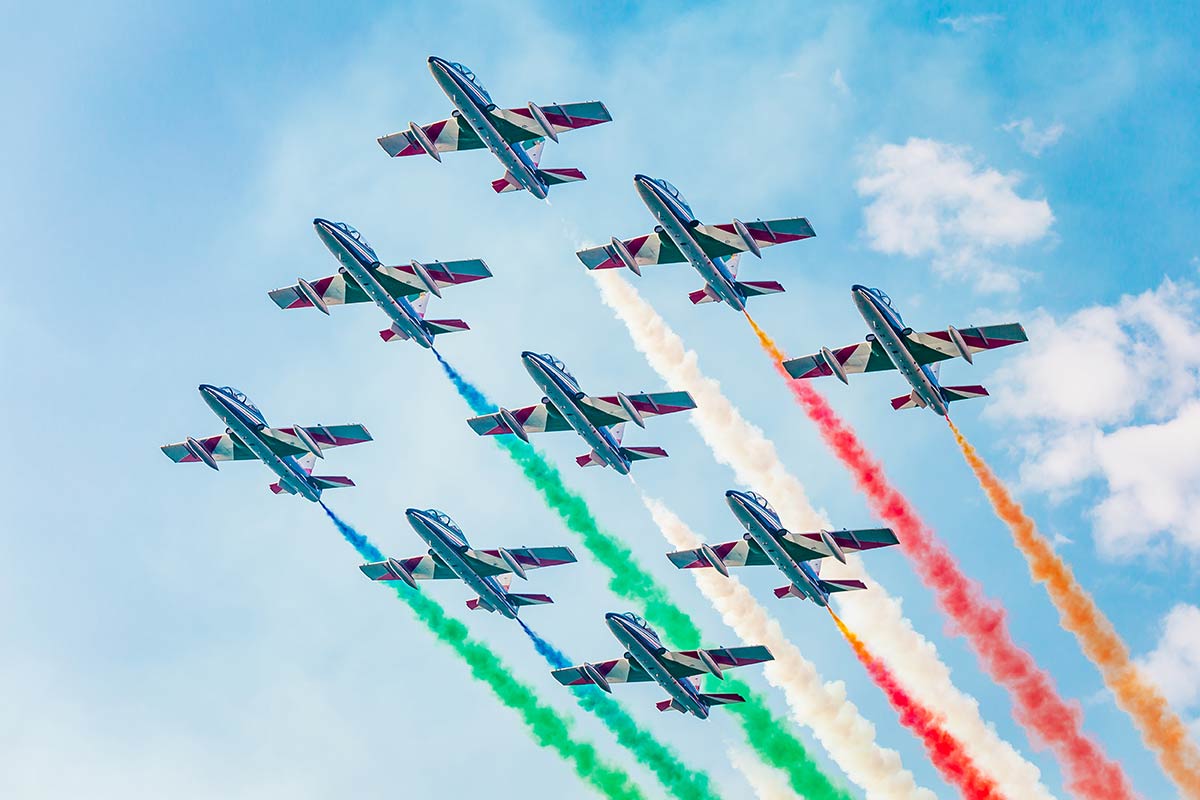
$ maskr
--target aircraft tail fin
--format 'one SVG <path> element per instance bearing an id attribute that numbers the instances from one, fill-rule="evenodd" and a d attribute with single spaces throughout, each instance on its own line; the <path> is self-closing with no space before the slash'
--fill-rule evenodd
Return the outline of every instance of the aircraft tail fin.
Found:
<path id="1" fill-rule="evenodd" d="M 576 168 L 561 168 L 559 169 L 538 169 L 536 174 L 548 185 L 555 185 L 572 182 L 582 181 L 587 179 L 584 173 L 580 170 Z"/>
<path id="2" fill-rule="evenodd" d="M 470 329 L 468 324 L 464 321 L 460 319 L 444 319 L 440 320 L 425 320 L 426 325 L 434 336 L 450 333 L 465 331 Z"/>
<path id="3" fill-rule="evenodd" d="M 778 282 L 774 281 L 735 281 L 735 284 L 739 291 L 747 298 L 768 294 L 777 293 L 781 293 L 785 291 L 784 287 Z"/>

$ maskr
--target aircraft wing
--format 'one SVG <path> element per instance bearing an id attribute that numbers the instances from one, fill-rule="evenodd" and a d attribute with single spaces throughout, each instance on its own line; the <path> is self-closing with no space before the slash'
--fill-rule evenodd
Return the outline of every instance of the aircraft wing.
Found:
<path id="1" fill-rule="evenodd" d="M 696 405 L 690 394 L 684 390 L 673 392 L 647 393 L 630 394 L 626 396 L 641 417 L 646 418 L 694 409 Z M 584 414 L 595 426 L 608 426 L 634 419 L 621 403 L 618 395 L 597 397 L 585 396 L 579 402 Z"/>
<path id="2" fill-rule="evenodd" d="M 682 678 L 709 673 L 709 669 L 700 658 L 699 653 L 703 652 L 723 670 L 774 660 L 773 654 L 764 645 L 714 649 L 679 651 L 667 651 L 661 655 L 665 667 L 674 677 Z"/>
<path id="3" fill-rule="evenodd" d="M 962 328 L 957 331 L 970 354 L 1029 341 L 1027 335 L 1022 325 L 1018 323 Z M 961 352 L 948 329 L 923 333 L 915 332 L 907 337 L 912 352 L 918 364 L 927 364 L 961 356 Z"/>
<path id="4" fill-rule="evenodd" d="M 215 461 L 248 460 L 258 459 L 256 455 L 235 435 L 227 433 L 195 440 Z M 159 449 L 173 461 L 177 463 L 187 463 L 202 461 L 189 450 L 187 444 L 182 442 L 172 444 L 164 445 Z"/>
<path id="5" fill-rule="evenodd" d="M 826 532 L 843 551 L 856 552 L 890 546 L 898 544 L 898 540 L 892 530 L 887 528 L 840 530 Z M 829 548 L 825 545 L 821 532 L 807 532 L 801 533 L 786 531 L 778 536 L 785 550 L 798 561 L 819 559 L 830 556 Z"/>
<path id="6" fill-rule="evenodd" d="M 785 218 L 765 221 L 761 220 L 743 223 L 745 230 L 756 246 L 760 248 L 806 239 L 815 236 L 815 232 L 806 218 Z M 703 250 L 711 257 L 722 257 L 753 250 L 733 223 L 715 225 L 698 225 L 693 230 L 693 234 Z"/>
<path id="7" fill-rule="evenodd" d="M 535 405 L 511 410 L 512 417 L 522 428 L 525 433 L 534 433 L 570 430 L 571 426 L 553 405 L 539 403 Z M 468 419 L 468 424 L 478 435 L 499 435 L 516 433 L 497 412 Z"/>
<path id="8" fill-rule="evenodd" d="M 597 662 L 587 665 L 593 668 L 609 683 L 642 682 L 654 681 L 652 677 L 636 662 L 625 658 L 621 658 L 608 661 Z M 583 665 L 552 670 L 552 675 L 561 685 L 572 686 L 595 684 L 593 678 L 587 674 Z"/>
<path id="9" fill-rule="evenodd" d="M 372 437 L 364 426 L 355 424 L 328 426 L 301 426 L 301 430 L 317 445 L 319 450 L 371 441 Z M 280 456 L 292 456 L 308 454 L 311 450 L 296 431 L 296 426 L 286 428 L 263 428 L 258 432 L 273 452 Z"/>
<path id="10" fill-rule="evenodd" d="M 854 374 L 884 370 L 895 369 L 894 365 L 880 341 L 863 342 L 835 349 L 830 351 L 845 374 Z M 822 352 L 784 361 L 783 366 L 793 378 L 802 379 L 833 375 L 833 371 L 823 357 Z"/>
<path id="11" fill-rule="evenodd" d="M 352 278 L 340 273 L 312 281 L 310 285 L 326 305 L 336 305 L 369 302 L 370 298 Z M 270 298 L 282 309 L 306 308 L 314 305 L 303 292 L 298 284 L 269 291 Z"/>
<path id="12" fill-rule="evenodd" d="M 420 127 L 438 153 L 485 148 L 484 143 L 468 123 L 456 116 Z M 410 130 L 407 130 L 381 137 L 377 140 L 388 155 L 395 157 L 425 154 L 426 150 L 417 142 Z"/>
<path id="13" fill-rule="evenodd" d="M 523 570 L 554 566 L 576 562 L 577 559 L 569 547 L 539 547 L 523 548 L 506 548 L 506 552 L 514 559 Z M 514 572 L 511 567 L 501 554 L 499 549 L 482 550 L 468 549 L 464 555 L 475 565 L 476 572 L 482 576 L 495 575 Z"/>
<path id="14" fill-rule="evenodd" d="M 741 538 L 735 541 L 712 545 L 711 548 L 727 567 L 735 567 L 761 565 L 768 565 L 772 563 L 760 546 L 752 540 Z M 705 556 L 702 547 L 668 553 L 667 557 L 679 569 L 706 568 L 713 566 Z"/>
<path id="15" fill-rule="evenodd" d="M 547 105 L 538 107 L 556 135 L 565 132 L 609 122 L 613 119 L 604 104 L 599 101 Z M 496 128 L 508 142 L 512 143 L 545 137 L 547 133 L 528 106 L 509 109 L 496 109 L 491 112 Z"/>
<path id="16" fill-rule="evenodd" d="M 427 555 L 369 563 L 360 566 L 360 570 L 369 578 L 376 581 L 404 581 L 390 565 L 393 561 L 399 564 L 409 575 L 418 580 L 435 580 L 457 578 L 457 574 L 436 556 Z"/>
<path id="17" fill-rule="evenodd" d="M 419 264 L 438 288 L 462 284 L 492 277 L 492 273 L 482 259 L 453 260 Z M 422 278 L 418 276 L 416 267 L 411 263 L 406 265 L 390 266 L 376 265 L 373 269 L 381 284 L 394 296 L 413 296 L 429 290 Z"/>
<path id="18" fill-rule="evenodd" d="M 687 259 L 667 235 L 660 233 L 652 233 L 621 241 L 637 267 L 648 265 L 670 263 L 682 263 Z M 589 270 L 618 268 L 627 266 L 611 243 L 579 251 L 575 254 Z"/>

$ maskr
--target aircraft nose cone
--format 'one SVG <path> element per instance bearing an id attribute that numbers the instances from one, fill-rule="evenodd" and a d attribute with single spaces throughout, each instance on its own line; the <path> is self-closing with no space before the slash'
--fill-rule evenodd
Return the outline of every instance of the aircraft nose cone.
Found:
<path id="1" fill-rule="evenodd" d="M 727 503 L 730 507 L 735 509 L 743 507 L 749 502 L 748 498 L 741 491 L 730 489 L 725 494 Z"/>
<path id="2" fill-rule="evenodd" d="M 863 292 L 867 291 L 867 286 L 856 284 L 851 287 L 852 292 Z"/>

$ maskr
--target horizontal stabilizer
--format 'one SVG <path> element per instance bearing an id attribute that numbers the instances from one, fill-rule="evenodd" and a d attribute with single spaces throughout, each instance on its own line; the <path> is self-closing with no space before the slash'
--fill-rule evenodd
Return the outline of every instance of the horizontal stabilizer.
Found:
<path id="1" fill-rule="evenodd" d="M 510 593 L 506 596 L 514 606 L 520 607 L 532 605 L 546 604 L 550 604 L 554 602 L 548 595 L 542 594 L 526 594 Z"/>
<path id="2" fill-rule="evenodd" d="M 499 179 L 492 181 L 492 187 L 496 193 L 503 193 L 520 190 L 523 188 L 510 171 L 506 171 L 504 176 Z"/>
<path id="3" fill-rule="evenodd" d="M 466 601 L 466 606 L 471 610 L 479 610 L 481 609 L 490 612 L 494 612 L 495 608 L 488 603 L 482 600 L 482 598 L 477 597 Z"/>
<path id="4" fill-rule="evenodd" d="M 866 585 L 862 581 L 856 580 L 832 580 L 821 579 L 820 584 L 822 589 L 829 593 L 841 592 L 867 589 Z"/>
<path id="5" fill-rule="evenodd" d="M 281 483 L 277 482 L 269 485 L 270 490 L 275 494 L 279 495 L 278 494 L 286 492 L 290 494 L 296 493 L 290 489 L 285 487 Z"/>
<path id="6" fill-rule="evenodd" d="M 725 704 L 742 703 L 746 702 L 745 698 L 741 695 L 736 693 L 701 693 L 698 698 L 707 706 L 721 705 Z"/>
<path id="7" fill-rule="evenodd" d="M 621 452 L 629 461 L 636 461 L 668 457 L 668 453 L 663 448 L 655 446 L 649 446 L 647 447 L 622 447 Z"/>
<path id="8" fill-rule="evenodd" d="M 356 484 L 349 478 L 345 476 L 314 476 L 310 476 L 312 481 L 321 490 L 329 489 L 352 487 Z"/>
<path id="9" fill-rule="evenodd" d="M 683 706 L 673 699 L 656 702 L 656 708 L 660 711 L 674 710 L 682 713 L 686 712 Z"/>
<path id="10" fill-rule="evenodd" d="M 941 386 L 944 399 L 948 402 L 970 399 L 987 396 L 990 394 L 982 385 L 968 385 L 964 386 Z"/>
<path id="11" fill-rule="evenodd" d="M 425 320 L 426 325 L 434 336 L 450 333 L 459 332 L 469 330 L 469 325 L 464 321 L 460 319 L 444 319 L 440 320 Z"/>
<path id="12" fill-rule="evenodd" d="M 576 462 L 580 467 L 597 466 L 606 466 L 606 462 L 598 456 L 595 450 L 589 451 L 589 453 L 576 457 Z"/>
<path id="13" fill-rule="evenodd" d="M 746 282 L 738 281 L 734 283 L 744 296 L 750 297 L 774 293 L 781 293 L 785 291 L 784 287 L 779 283 L 775 281 L 748 281 Z"/>
<path id="14" fill-rule="evenodd" d="M 908 394 L 891 399 L 891 404 L 894 410 L 901 410 L 922 407 L 927 405 L 914 390 Z"/>
<path id="15" fill-rule="evenodd" d="M 555 185 L 566 183 L 586 180 L 586 177 L 582 171 L 576 168 L 562 168 L 560 169 L 540 169 L 536 172 L 542 180 L 548 185 Z"/>
<path id="16" fill-rule="evenodd" d="M 409 339 L 409 335 L 400 328 L 397 324 L 393 323 L 390 327 L 379 332 L 380 337 L 384 342 L 401 341 L 405 341 Z"/>
<path id="17" fill-rule="evenodd" d="M 808 596 L 801 590 L 793 584 L 777 588 L 773 591 L 776 597 L 782 599 L 786 597 L 791 597 L 800 599 L 804 599 Z"/>
<path id="18" fill-rule="evenodd" d="M 704 288 L 689 293 L 688 297 L 693 304 L 699 304 L 713 302 L 721 302 L 720 298 L 707 284 Z"/>

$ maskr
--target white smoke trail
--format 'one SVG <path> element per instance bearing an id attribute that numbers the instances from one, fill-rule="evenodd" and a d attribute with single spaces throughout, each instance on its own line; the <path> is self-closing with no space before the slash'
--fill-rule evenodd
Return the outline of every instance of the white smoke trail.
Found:
<path id="1" fill-rule="evenodd" d="M 786 777 L 783 773 L 768 766 L 746 749 L 730 747 L 726 753 L 731 763 L 742 775 L 750 786 L 758 800 L 804 800 L 792 790 Z"/>
<path id="2" fill-rule="evenodd" d="M 709 570 L 692 570 L 697 586 L 726 622 L 745 643 L 766 645 L 776 659 L 765 664 L 764 674 L 770 684 L 782 690 L 797 723 L 810 728 L 818 741 L 851 781 L 862 788 L 869 800 L 934 800 L 934 793 L 917 785 L 912 774 L 903 768 L 899 754 L 875 743 L 875 729 L 846 697 L 844 684 L 840 682 L 823 683 L 816 669 L 787 638 L 778 622 L 771 617 L 737 578 L 725 578 Z M 642 499 L 661 532 L 675 549 L 695 548 L 701 541 L 684 522 L 660 501 L 642 494 Z"/>
<path id="3" fill-rule="evenodd" d="M 718 461 L 732 468 L 738 481 L 769 498 L 785 525 L 794 531 L 830 528 L 829 521 L 813 508 L 801 483 L 787 471 L 776 450 L 761 430 L 747 421 L 721 391 L 719 383 L 700 372 L 697 358 L 622 276 L 606 272 L 593 273 L 605 302 L 627 327 L 635 345 L 656 372 L 674 388 L 691 392 L 698 406 L 689 416 Z M 934 644 L 915 631 L 896 600 L 868 575 L 860 560 L 852 557 L 844 575 L 866 581 L 872 586 L 839 604 L 839 614 L 892 670 L 914 698 L 944 718 L 946 728 L 961 742 L 971 758 L 1010 797 L 1049 800 L 1053 797 L 1041 782 L 1040 770 L 1007 742 L 981 716 L 977 701 L 954 686 L 947 666 L 942 662 Z"/>

